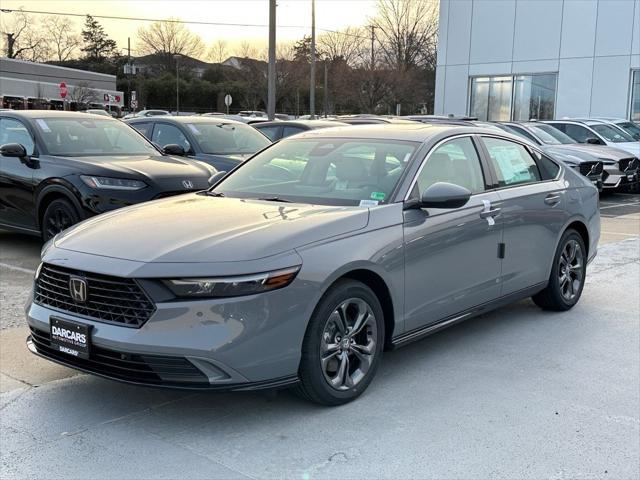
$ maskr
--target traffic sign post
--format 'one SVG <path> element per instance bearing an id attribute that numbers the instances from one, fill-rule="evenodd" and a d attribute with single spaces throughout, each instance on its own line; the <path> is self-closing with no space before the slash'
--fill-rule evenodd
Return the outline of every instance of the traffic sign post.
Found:
<path id="1" fill-rule="evenodd" d="M 59 94 L 61 98 L 63 101 L 63 111 L 66 110 L 66 100 L 65 100 L 68 93 L 68 90 L 66 85 L 64 81 L 59 84 Z"/>
<path id="2" fill-rule="evenodd" d="M 232 103 L 232 97 L 230 94 L 226 94 L 224 100 L 226 107 L 226 113 L 229 114 L 229 107 Z"/>

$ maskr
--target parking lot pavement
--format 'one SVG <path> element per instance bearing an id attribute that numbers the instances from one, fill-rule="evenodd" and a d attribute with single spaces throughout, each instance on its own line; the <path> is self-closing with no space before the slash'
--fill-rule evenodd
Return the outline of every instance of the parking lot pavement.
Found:
<path id="1" fill-rule="evenodd" d="M 372 387 L 356 402 L 334 409 L 313 406 L 284 391 L 278 394 L 198 394 L 133 387 L 85 375 L 42 361 L 26 352 L 20 308 L 12 306 L 1 322 L 0 348 L 0 478 L 390 478 L 637 478 L 640 462 L 640 229 L 638 196 L 606 196 L 602 203 L 602 240 L 597 259 L 590 266 L 582 300 L 571 312 L 544 313 L 527 300 L 466 322 L 397 351 L 387 352 Z M 36 266 L 38 245 L 0 233 L 2 277 L 1 295 L 26 297 L 31 276 L 10 266 L 28 270 Z"/>

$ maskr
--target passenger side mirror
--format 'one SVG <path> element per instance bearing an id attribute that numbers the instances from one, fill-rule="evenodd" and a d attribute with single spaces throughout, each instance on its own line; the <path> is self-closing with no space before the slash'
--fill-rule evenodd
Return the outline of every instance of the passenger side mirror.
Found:
<path id="1" fill-rule="evenodd" d="M 469 200 L 472 194 L 467 188 L 457 185 L 445 182 L 437 182 L 426 189 L 423 193 L 420 204 L 421 208 L 433 208 L 452 209 L 464 206 Z"/>
<path id="2" fill-rule="evenodd" d="M 186 156 L 186 152 L 184 148 L 181 146 L 177 144 L 166 144 L 162 149 L 163 153 L 169 155 L 182 156 Z"/>
<path id="3" fill-rule="evenodd" d="M 590 137 L 586 139 L 586 143 L 589 144 L 597 145 L 601 145 L 604 143 L 599 139 L 594 137 Z"/>
<path id="4" fill-rule="evenodd" d="M 5 145 L 0 146 L 0 155 L 6 157 L 10 157 L 25 158 L 28 156 L 25 148 L 23 145 L 16 143 L 3 144 Z"/>
<path id="5" fill-rule="evenodd" d="M 208 181 L 209 185 L 213 186 L 216 183 L 226 176 L 227 172 L 225 171 L 218 171 L 218 172 L 211 176 Z"/>

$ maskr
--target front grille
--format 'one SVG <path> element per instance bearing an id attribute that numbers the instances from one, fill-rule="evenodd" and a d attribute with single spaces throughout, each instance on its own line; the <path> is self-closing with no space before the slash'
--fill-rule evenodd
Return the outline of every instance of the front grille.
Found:
<path id="1" fill-rule="evenodd" d="M 582 162 L 579 167 L 581 175 L 589 176 L 600 175 L 603 171 L 603 162 Z"/>
<path id="2" fill-rule="evenodd" d="M 640 167 L 640 161 L 635 158 L 625 158 L 627 159 L 622 159 L 618 161 L 619 169 L 623 172 L 632 172 Z"/>
<path id="3" fill-rule="evenodd" d="M 34 293 L 34 302 L 57 310 L 78 315 L 103 322 L 138 328 L 143 325 L 155 311 L 155 306 L 138 284 L 132 279 L 78 271 L 62 267 L 47 264 L 43 264 L 35 284 Z M 84 279 L 86 283 L 86 299 L 84 303 L 77 302 L 72 298 L 69 283 L 72 276 Z"/>
<path id="4" fill-rule="evenodd" d="M 180 386 L 192 388 L 205 388 L 210 386 L 207 377 L 189 361 L 184 357 L 132 354 L 105 349 L 92 345 L 89 359 L 84 359 L 63 354 L 51 346 L 49 333 L 30 326 L 31 338 L 38 353 L 45 356 L 90 372 L 125 381 L 154 385 L 173 386 Z"/>

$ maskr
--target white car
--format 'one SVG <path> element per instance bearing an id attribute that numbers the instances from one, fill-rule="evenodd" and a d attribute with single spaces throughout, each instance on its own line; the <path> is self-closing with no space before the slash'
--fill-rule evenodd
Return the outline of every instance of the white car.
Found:
<path id="1" fill-rule="evenodd" d="M 632 137 L 637 141 L 640 141 L 640 125 L 632 121 L 626 119 L 610 117 L 598 117 L 593 120 L 601 121 L 608 124 L 613 125 L 621 129 L 626 133 Z"/>
<path id="2" fill-rule="evenodd" d="M 635 157 L 640 158 L 640 142 L 636 140 L 630 135 L 618 127 L 600 120 L 579 120 L 571 119 L 569 120 L 553 120 L 543 122 L 553 126 L 578 142 L 599 145 L 606 145 L 626 151 L 634 155 Z"/>

